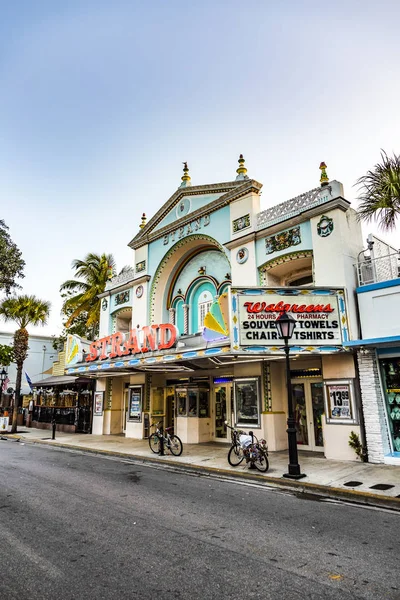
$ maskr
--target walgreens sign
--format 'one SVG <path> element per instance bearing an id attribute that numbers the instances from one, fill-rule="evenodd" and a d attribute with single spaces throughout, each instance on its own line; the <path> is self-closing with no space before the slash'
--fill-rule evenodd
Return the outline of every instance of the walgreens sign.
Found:
<path id="1" fill-rule="evenodd" d="M 244 346 L 271 346 L 281 344 L 275 324 L 276 319 L 285 311 L 297 320 L 291 343 L 295 345 L 307 346 L 342 345 L 342 336 L 338 303 L 338 298 L 334 295 L 301 294 L 288 296 L 268 293 L 261 295 L 242 294 L 239 292 L 237 296 L 239 319 L 239 345 Z"/>

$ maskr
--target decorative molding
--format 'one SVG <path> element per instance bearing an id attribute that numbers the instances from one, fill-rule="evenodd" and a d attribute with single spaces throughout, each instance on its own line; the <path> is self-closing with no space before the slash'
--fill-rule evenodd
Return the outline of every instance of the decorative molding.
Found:
<path id="1" fill-rule="evenodd" d="M 128 245 L 134 249 L 141 247 L 157 239 L 165 236 L 165 234 L 178 227 L 183 227 L 195 219 L 214 212 L 247 194 L 253 192 L 258 194 L 263 185 L 255 180 L 246 180 L 245 182 L 241 181 L 211 185 L 207 185 L 182 189 L 178 189 L 176 193 L 172 196 L 137 235 Z M 176 205 L 182 197 L 194 195 L 205 195 L 206 193 L 210 194 L 215 193 L 222 193 L 220 197 L 192 212 L 187 215 L 180 220 L 165 226 L 154 232 L 154 229 L 162 220 Z"/>
<path id="2" fill-rule="evenodd" d="M 320 237 L 327 237 L 333 232 L 334 228 L 334 223 L 332 218 L 325 216 L 327 215 L 322 215 L 318 223 L 317 224 L 317 232 Z"/>
<path id="3" fill-rule="evenodd" d="M 272 253 L 284 250 L 292 246 L 298 245 L 301 243 L 301 239 L 300 226 L 278 233 L 265 239 L 265 248 L 266 254 L 272 254 Z"/>
<path id="4" fill-rule="evenodd" d="M 313 250 L 305 250 L 303 251 L 297 251 L 286 254 L 270 260 L 265 263 L 258 268 L 260 285 L 265 285 L 265 273 L 275 267 L 281 264 L 303 258 L 313 258 Z"/>
<path id="5" fill-rule="evenodd" d="M 331 195 L 332 191 L 331 186 L 328 186 L 323 189 L 321 187 L 315 188 L 309 191 L 289 200 L 272 207 L 262 212 L 257 215 L 256 229 L 258 230 L 301 213 L 303 210 L 307 210 L 314 206 L 317 206 L 326 202 L 332 199 Z"/>
<path id="6" fill-rule="evenodd" d="M 114 277 L 106 283 L 105 291 L 106 290 L 107 291 L 126 283 L 134 279 L 135 275 L 135 272 L 133 268 L 132 269 L 125 271 L 122 273 Z"/>
<path id="7" fill-rule="evenodd" d="M 147 261 L 143 260 L 137 263 L 136 264 L 136 273 L 139 273 L 146 270 L 146 262 Z"/>
<path id="8" fill-rule="evenodd" d="M 254 242 L 256 238 L 256 233 L 252 232 L 239 237 L 236 237 L 235 239 L 228 242 L 224 243 L 224 245 L 227 249 L 231 250 L 240 246 L 246 244 L 250 242 Z"/>
<path id="9" fill-rule="evenodd" d="M 114 303 L 116 307 L 117 306 L 129 302 L 130 296 L 130 290 L 126 290 L 115 295 Z"/>
<path id="10" fill-rule="evenodd" d="M 232 221 L 232 228 L 233 234 L 234 234 L 238 232 L 251 227 L 250 213 L 249 215 L 249 213 Z"/>
<path id="11" fill-rule="evenodd" d="M 163 259 L 160 263 L 153 277 L 149 296 L 149 310 L 150 322 L 154 322 L 155 305 L 157 288 L 161 277 L 164 271 L 168 267 L 171 258 L 179 249 L 195 240 L 202 241 L 206 243 L 210 250 L 212 245 L 225 254 L 224 248 L 214 239 L 208 236 L 199 234 L 195 234 L 179 240 L 165 255 Z"/>
<path id="12" fill-rule="evenodd" d="M 137 286 L 137 287 L 135 292 L 136 298 L 140 299 L 143 295 L 144 291 L 144 289 L 142 285 Z"/>
<path id="13" fill-rule="evenodd" d="M 263 367 L 262 372 L 262 376 L 264 396 L 264 412 L 272 412 L 272 399 L 271 384 L 270 363 L 263 361 L 262 366 Z"/>
<path id="14" fill-rule="evenodd" d="M 245 247 L 243 247 L 238 250 L 236 254 L 236 260 L 238 264 L 243 264 L 246 262 L 247 262 L 249 256 L 249 252 L 247 248 Z"/>
<path id="15" fill-rule="evenodd" d="M 146 372 L 145 379 L 145 390 L 144 405 L 143 409 L 146 413 L 150 411 L 150 396 L 152 379 L 152 375 L 147 373 Z"/>

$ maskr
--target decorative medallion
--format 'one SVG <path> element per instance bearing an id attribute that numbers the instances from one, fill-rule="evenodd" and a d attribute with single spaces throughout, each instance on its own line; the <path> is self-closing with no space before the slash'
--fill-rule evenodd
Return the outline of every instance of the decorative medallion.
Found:
<path id="1" fill-rule="evenodd" d="M 301 243 L 300 227 L 295 227 L 295 228 L 287 230 L 281 233 L 269 237 L 265 239 L 266 254 L 270 254 L 274 252 L 283 250 L 292 246 L 297 245 Z"/>
<path id="2" fill-rule="evenodd" d="M 249 256 L 249 252 L 247 248 L 245 247 L 241 248 L 240 248 L 237 253 L 236 256 L 237 263 L 242 264 L 243 264 L 247 261 Z"/>
<path id="3" fill-rule="evenodd" d="M 236 233 L 251 226 L 250 218 L 250 214 L 247 214 L 237 219 L 233 220 L 232 224 L 233 228 L 233 233 Z"/>
<path id="4" fill-rule="evenodd" d="M 179 201 L 179 202 L 176 207 L 176 215 L 178 219 L 186 215 L 190 212 L 191 207 L 191 203 L 189 198 L 184 198 Z"/>
<path id="5" fill-rule="evenodd" d="M 106 310 L 108 306 L 108 302 L 106 298 L 104 298 L 102 302 L 102 310 L 104 311 Z"/>
<path id="6" fill-rule="evenodd" d="M 146 268 L 146 262 L 145 260 L 136 264 L 136 273 L 138 273 L 144 271 Z"/>
<path id="7" fill-rule="evenodd" d="M 139 285 L 136 289 L 136 296 L 137 298 L 141 298 L 143 296 L 144 290 L 143 286 L 141 285 Z"/>
<path id="8" fill-rule="evenodd" d="M 333 231 L 334 227 L 333 219 L 323 215 L 317 225 L 317 231 L 318 235 L 322 237 L 326 237 L 330 235 Z"/>
<path id="9" fill-rule="evenodd" d="M 123 304 L 124 304 L 129 301 L 129 295 L 130 297 L 129 290 L 126 291 L 121 292 L 117 294 L 116 294 L 114 302 L 116 307 L 117 306 Z"/>

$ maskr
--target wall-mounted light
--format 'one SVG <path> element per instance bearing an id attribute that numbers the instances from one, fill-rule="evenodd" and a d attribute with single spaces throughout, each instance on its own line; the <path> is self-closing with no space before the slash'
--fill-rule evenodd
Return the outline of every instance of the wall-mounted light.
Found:
<path id="1" fill-rule="evenodd" d="M 205 275 L 206 273 L 206 268 L 205 266 L 201 266 L 198 270 L 198 273 L 201 275 Z"/>

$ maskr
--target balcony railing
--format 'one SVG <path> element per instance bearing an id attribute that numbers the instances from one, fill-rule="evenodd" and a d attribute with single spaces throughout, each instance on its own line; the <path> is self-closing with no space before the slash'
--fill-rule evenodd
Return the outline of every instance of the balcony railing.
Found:
<path id="1" fill-rule="evenodd" d="M 366 257 L 355 265 L 357 271 L 358 285 L 360 286 L 387 281 L 398 278 L 400 277 L 400 252 L 397 252 L 376 258 Z"/>

